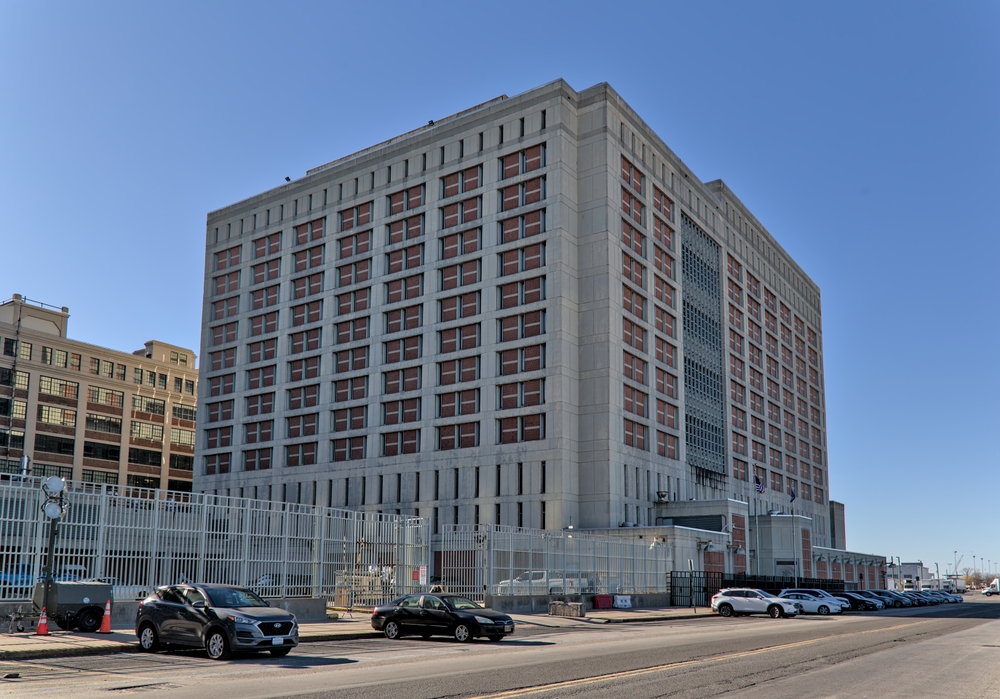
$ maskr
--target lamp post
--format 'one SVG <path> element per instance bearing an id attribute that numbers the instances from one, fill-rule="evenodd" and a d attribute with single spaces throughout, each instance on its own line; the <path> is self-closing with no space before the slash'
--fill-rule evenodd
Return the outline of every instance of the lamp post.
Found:
<path id="1" fill-rule="evenodd" d="M 41 506 L 42 511 L 49 519 L 48 547 L 46 561 L 43 570 L 43 574 L 45 582 L 44 607 L 52 606 L 51 602 L 53 577 L 54 553 L 54 548 L 59 519 L 65 511 L 64 500 L 65 480 L 56 476 L 50 476 L 42 485 L 42 490 L 46 497 L 46 501 Z"/>

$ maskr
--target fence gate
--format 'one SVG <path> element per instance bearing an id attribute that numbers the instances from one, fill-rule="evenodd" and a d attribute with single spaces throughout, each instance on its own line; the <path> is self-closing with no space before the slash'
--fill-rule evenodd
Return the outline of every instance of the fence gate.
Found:
<path id="1" fill-rule="evenodd" d="M 673 571 L 670 575 L 671 606 L 688 607 L 692 606 L 692 597 L 696 607 L 705 607 L 709 606 L 711 599 L 722 587 L 722 574 L 713 572 Z"/>

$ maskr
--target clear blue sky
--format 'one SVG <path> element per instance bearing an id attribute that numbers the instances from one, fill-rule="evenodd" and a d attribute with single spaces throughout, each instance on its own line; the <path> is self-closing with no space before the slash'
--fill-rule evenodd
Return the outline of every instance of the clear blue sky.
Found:
<path id="1" fill-rule="evenodd" d="M 205 213 L 304 174 L 305 170 L 503 93 L 512 95 L 562 76 L 579 89 L 607 80 L 703 180 L 723 178 L 822 288 L 831 494 L 846 504 L 850 548 L 946 565 L 956 551 L 1000 562 L 1000 457 L 997 295 L 1000 267 L 996 203 L 1000 182 L 1000 4 L 993 2 L 686 3 L 462 3 L 56 2 L 1 0 L 0 5 L 0 295 L 18 294 L 70 308 L 72 337 L 130 352 L 152 338 L 198 348 Z"/>

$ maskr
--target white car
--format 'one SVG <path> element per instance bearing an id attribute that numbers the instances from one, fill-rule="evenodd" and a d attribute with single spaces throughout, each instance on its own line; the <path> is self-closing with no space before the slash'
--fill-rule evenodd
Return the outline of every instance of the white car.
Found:
<path id="1" fill-rule="evenodd" d="M 828 600 L 804 593 L 785 593 L 781 597 L 795 601 L 800 607 L 802 612 L 815 614 L 826 615 L 833 613 L 842 613 L 842 608 L 840 604 L 832 603 Z"/>
<path id="2" fill-rule="evenodd" d="M 808 594 L 821 599 L 827 599 L 831 601 L 831 607 L 839 603 L 843 612 L 851 609 L 851 602 L 845 598 L 835 597 L 825 590 L 809 588 L 785 588 L 778 595 L 783 596 L 788 593 L 799 593 Z"/>
<path id="3" fill-rule="evenodd" d="M 720 591 L 711 599 L 711 607 L 713 611 L 724 617 L 737 616 L 747 614 L 767 614 L 773 618 L 796 616 L 800 611 L 793 600 L 776 597 L 758 589 L 746 588 L 728 588 Z"/>

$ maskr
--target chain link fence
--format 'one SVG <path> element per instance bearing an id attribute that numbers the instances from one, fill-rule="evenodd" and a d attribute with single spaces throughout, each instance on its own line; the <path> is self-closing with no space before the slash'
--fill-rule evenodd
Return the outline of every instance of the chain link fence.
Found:
<path id="1" fill-rule="evenodd" d="M 435 582 L 448 591 L 482 601 L 488 596 L 666 593 L 670 591 L 669 572 L 671 563 L 668 549 L 658 540 L 623 539 L 574 532 L 528 529 L 497 525 L 444 525 L 435 540 Z"/>
<path id="2" fill-rule="evenodd" d="M 426 518 L 360 512 L 296 504 L 120 486 L 67 482 L 64 512 L 59 522 L 54 550 L 54 580 L 99 579 L 113 584 L 116 599 L 136 599 L 161 584 L 196 582 L 245 586 L 265 597 L 323 597 L 338 607 L 370 607 L 419 590 L 419 568 L 427 564 L 430 540 Z M 16 478 L 0 481 L 0 601 L 28 600 L 47 556 L 48 519 L 40 509 L 45 500 L 40 478 Z"/>

